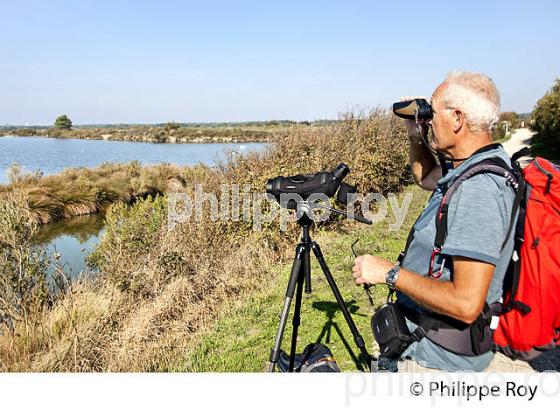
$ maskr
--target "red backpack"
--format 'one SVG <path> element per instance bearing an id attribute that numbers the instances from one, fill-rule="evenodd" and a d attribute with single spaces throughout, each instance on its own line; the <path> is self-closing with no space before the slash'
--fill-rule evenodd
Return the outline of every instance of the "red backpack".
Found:
<path id="1" fill-rule="evenodd" d="M 468 167 L 448 187 L 442 199 L 436 220 L 436 235 L 429 273 L 431 277 L 434 258 L 441 250 L 447 235 L 447 212 L 451 197 L 463 181 L 479 174 L 494 174 L 506 178 L 506 183 L 516 190 L 510 225 L 501 249 L 504 249 L 510 234 L 514 233 L 514 252 L 504 279 L 502 301 L 487 305 L 480 317 L 493 331 L 492 336 L 475 338 L 476 342 L 486 348 L 474 350 L 474 354 L 490 348 L 493 342 L 493 349 L 515 359 L 530 361 L 544 351 L 553 349 L 560 345 L 560 167 L 540 157 L 536 158 L 522 170 L 516 160 L 531 153 L 527 147 L 512 156 L 510 165 L 498 157 L 488 158 Z M 461 344 L 444 335 L 441 341 L 454 346 Z M 518 211 L 517 224 L 513 223 Z M 493 326 L 496 322 L 490 318 L 498 319 L 497 326 Z M 462 354 L 469 350 L 462 348 Z"/>
<path id="2" fill-rule="evenodd" d="M 494 343 L 497 350 L 514 359 L 531 360 L 544 351 L 553 349 L 560 345 L 560 167 L 538 156 L 519 173 L 520 180 L 519 189 L 522 195 L 515 235 L 515 250 L 505 284 L 498 325 L 493 334 Z M 520 156 L 516 154 L 513 159 Z"/>

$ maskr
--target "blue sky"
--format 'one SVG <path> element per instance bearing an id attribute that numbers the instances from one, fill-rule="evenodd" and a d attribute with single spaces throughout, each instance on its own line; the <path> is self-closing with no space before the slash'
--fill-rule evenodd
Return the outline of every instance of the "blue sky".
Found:
<path id="1" fill-rule="evenodd" d="M 450 70 L 463 69 L 485 72 L 493 78 L 502 93 L 502 110 L 529 111 L 560 74 L 560 2 L 556 1 L 270 1 L 0 1 L 0 124 L 50 124 L 58 114 L 67 113 L 76 124 L 99 123 L 205 122 L 286 119 L 300 120 L 337 117 L 338 113 L 356 106 L 367 107 L 386 106 L 404 94 L 429 94 Z"/>

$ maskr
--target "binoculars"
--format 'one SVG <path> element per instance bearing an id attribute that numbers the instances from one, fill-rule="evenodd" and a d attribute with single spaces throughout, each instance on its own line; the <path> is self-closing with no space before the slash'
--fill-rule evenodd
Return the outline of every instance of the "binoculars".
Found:
<path id="1" fill-rule="evenodd" d="M 399 102 L 393 104 L 393 111 L 395 115 L 402 118 L 416 121 L 423 120 L 427 121 L 433 119 L 433 112 L 432 107 L 428 101 L 424 99 L 415 99 L 407 101 Z"/>

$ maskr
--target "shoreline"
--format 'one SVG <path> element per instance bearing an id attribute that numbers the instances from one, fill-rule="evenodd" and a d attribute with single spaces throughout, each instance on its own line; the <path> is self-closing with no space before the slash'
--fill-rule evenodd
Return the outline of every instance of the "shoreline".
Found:
<path id="1" fill-rule="evenodd" d="M 95 164 L 72 166 L 44 175 L 39 171 L 25 171 L 20 165 L 15 169 L 12 182 L 8 179 L 0 184 L 0 200 L 18 191 L 23 192 L 27 198 L 33 220 L 43 225 L 79 216 L 95 214 L 106 211 L 107 208 L 117 202 L 132 204 L 142 199 L 164 195 L 169 192 L 184 189 L 185 179 L 193 172 L 205 172 L 201 167 L 211 172 L 220 164 L 183 164 L 169 160 L 152 164 L 143 164 L 136 160 L 124 160 Z M 259 143 L 246 142 L 234 143 L 225 143 L 213 141 L 208 143 L 230 146 L 237 146 L 241 144 L 248 144 L 243 149 Z M 27 137 L 15 135 L 6 138 L 14 139 Z M 140 150 L 153 150 L 148 145 Z M 79 141 L 79 138 L 64 138 L 73 141 Z M 186 144 L 204 144 L 206 143 L 189 142 Z M 153 144 L 154 142 L 140 141 L 145 144 Z M 10 172 L 11 166 L 6 168 L 6 174 Z M 44 135 L 35 138 L 46 138 Z M 82 181 L 79 185 L 74 182 Z M 251 152 L 249 148 L 245 154 Z M 275 143 L 263 143 L 269 145 Z"/>
<path id="2" fill-rule="evenodd" d="M 93 137 L 89 136 L 85 137 L 72 136 L 40 135 L 28 135 L 6 134 L 1 134 L 0 138 L 34 138 L 32 137 L 40 138 L 76 140 L 108 141 L 121 142 L 134 142 L 160 144 L 207 144 L 234 143 L 271 143 L 277 140 L 269 138 L 255 139 L 232 139 L 229 137 L 195 138 L 189 140 L 185 138 L 177 139 L 170 138 L 162 141 L 155 138 L 149 139 L 119 139 L 113 138 Z"/>
<path id="3" fill-rule="evenodd" d="M 26 135 L 2 134 L 0 138 L 38 138 L 78 140 L 106 141 L 123 142 L 139 142 L 161 144 L 203 144 L 226 143 L 267 143 L 275 141 L 261 139 L 249 140 L 226 140 L 212 139 L 208 140 L 204 139 L 183 140 L 171 141 L 143 140 L 113 139 L 108 139 L 92 137 L 85 137 L 81 138 L 77 137 L 62 137 L 46 135 Z"/>
<path id="4" fill-rule="evenodd" d="M 265 143 L 275 142 L 287 136 L 293 127 L 313 127 L 309 125 L 294 124 L 294 125 L 260 126 L 220 127 L 183 127 L 176 125 L 168 125 L 164 127 L 150 126 L 94 128 L 81 129 L 77 128 L 66 130 L 50 128 L 19 128 L 8 130 L 0 130 L 0 137 L 38 137 L 64 139 L 102 140 L 111 141 L 120 141 L 162 143 Z M 313 126 L 319 128 L 325 125 Z"/>

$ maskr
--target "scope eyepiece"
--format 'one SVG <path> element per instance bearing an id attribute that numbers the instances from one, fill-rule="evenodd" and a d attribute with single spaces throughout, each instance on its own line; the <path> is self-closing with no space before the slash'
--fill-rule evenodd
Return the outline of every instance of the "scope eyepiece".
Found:
<path id="1" fill-rule="evenodd" d="M 332 171 L 334 178 L 340 182 L 341 181 L 347 176 L 350 171 L 350 169 L 346 164 L 342 163 L 341 163 Z"/>
<path id="2" fill-rule="evenodd" d="M 337 193 L 337 202 L 340 204 L 347 205 L 350 203 L 355 201 L 357 193 L 357 188 L 345 183 L 341 183 L 339 189 Z"/>

